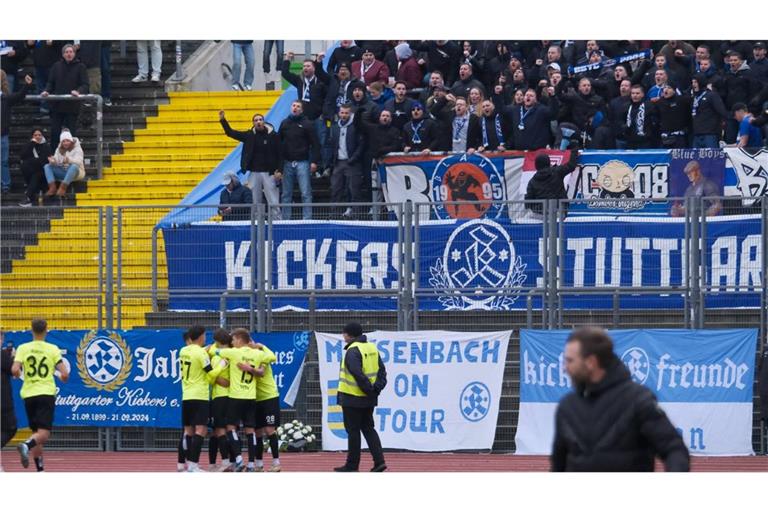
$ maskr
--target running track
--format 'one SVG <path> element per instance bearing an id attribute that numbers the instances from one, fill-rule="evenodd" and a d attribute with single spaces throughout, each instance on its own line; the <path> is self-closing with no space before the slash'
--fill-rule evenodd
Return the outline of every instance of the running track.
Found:
<path id="1" fill-rule="evenodd" d="M 548 459 L 541 456 L 519 456 L 502 454 L 407 453 L 385 453 L 389 471 L 398 472 L 540 472 L 548 470 Z M 176 468 L 176 454 L 172 452 L 61 452 L 45 452 L 46 471 L 53 472 L 174 472 Z M 698 472 L 768 472 L 768 457 L 764 456 L 748 457 L 692 457 L 692 470 Z M 313 453 L 285 453 L 280 456 L 284 471 L 317 472 L 326 472 L 344 463 L 345 454 L 334 452 L 317 452 Z M 20 464 L 15 450 L 3 450 L 1 459 L 4 470 L 14 472 L 25 471 Z M 364 453 L 360 470 L 367 471 L 371 465 L 370 455 Z M 207 453 L 201 454 L 201 465 L 204 470 L 207 466 Z M 26 471 L 34 472 L 34 464 L 30 460 L 30 467 Z M 267 454 L 265 464 L 270 464 L 271 460 Z M 657 471 L 663 468 L 657 463 Z"/>

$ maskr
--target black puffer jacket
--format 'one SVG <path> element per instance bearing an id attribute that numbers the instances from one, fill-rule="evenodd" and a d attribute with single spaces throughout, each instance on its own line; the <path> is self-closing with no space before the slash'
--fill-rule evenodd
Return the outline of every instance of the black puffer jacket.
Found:
<path id="1" fill-rule="evenodd" d="M 81 94 L 88 94 L 89 90 L 89 82 L 86 67 L 78 58 L 74 58 L 70 63 L 66 62 L 63 58 L 54 64 L 50 71 L 47 85 L 45 89 L 49 94 L 56 95 L 70 95 L 72 90 L 76 90 Z M 53 101 L 51 107 L 53 111 L 74 113 L 79 111 L 80 107 L 80 101 Z"/>
<path id="2" fill-rule="evenodd" d="M 242 142 L 243 146 L 240 165 L 242 170 L 248 170 L 254 172 L 267 172 L 272 174 L 281 167 L 280 154 L 280 141 L 278 136 L 271 125 L 265 123 L 265 130 L 259 131 L 254 128 L 246 131 L 239 131 L 232 129 L 226 119 L 221 119 L 220 122 L 227 136 Z"/>
<path id="3" fill-rule="evenodd" d="M 560 98 L 562 102 L 570 107 L 571 117 L 572 121 L 582 130 L 586 128 L 588 120 L 598 111 L 606 112 L 606 105 L 604 99 L 600 96 L 592 92 L 588 95 L 584 95 L 576 90 L 573 90 L 564 94 Z"/>
<path id="4" fill-rule="evenodd" d="M 363 372 L 362 363 L 362 356 L 360 350 L 354 347 L 349 349 L 350 343 L 359 342 L 367 343 L 367 339 L 364 334 L 357 339 L 348 344 L 344 348 L 345 366 L 348 372 L 353 375 L 357 384 L 367 396 L 361 397 L 339 392 L 337 396 L 338 405 L 345 407 L 364 408 L 375 407 L 378 403 L 378 396 L 385 387 L 387 383 L 386 369 L 380 355 L 378 363 L 379 367 L 375 382 L 372 384 Z"/>
<path id="5" fill-rule="evenodd" d="M 551 458 L 551 470 L 556 471 L 653 471 L 655 454 L 662 458 L 667 471 L 689 471 L 689 454 L 680 436 L 659 406 L 655 397 L 649 389 L 632 381 L 629 372 L 620 360 L 616 359 L 609 366 L 605 377 L 601 382 L 579 387 L 561 400 L 556 413 L 555 436 Z"/>

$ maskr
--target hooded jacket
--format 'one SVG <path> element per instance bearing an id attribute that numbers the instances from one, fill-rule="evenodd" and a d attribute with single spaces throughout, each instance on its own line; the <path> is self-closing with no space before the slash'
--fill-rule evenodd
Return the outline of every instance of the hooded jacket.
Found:
<path id="1" fill-rule="evenodd" d="M 740 68 L 735 72 L 728 70 L 723 77 L 724 104 L 730 111 L 736 103 L 742 103 L 749 104 L 750 101 L 762 88 L 759 83 L 754 77 L 749 65 L 743 62 Z"/>
<path id="2" fill-rule="evenodd" d="M 233 130 L 226 119 L 222 119 L 220 122 L 227 136 L 243 143 L 240 165 L 241 169 L 256 172 L 267 172 L 272 174 L 281 167 L 280 154 L 280 143 L 278 135 L 270 124 L 265 123 L 265 131 L 259 131 L 254 128 L 246 131 Z"/>
<path id="3" fill-rule="evenodd" d="M 525 200 L 566 199 L 567 195 L 563 181 L 567 175 L 571 173 L 576 167 L 578 152 L 571 149 L 569 161 L 566 164 L 558 166 L 548 166 L 541 168 L 537 165 L 537 171 L 528 183 Z M 531 204 L 527 206 L 535 213 L 542 214 L 542 208 L 540 204 Z"/>
<path id="4" fill-rule="evenodd" d="M 721 134 L 723 121 L 729 117 L 720 95 L 706 88 L 707 83 L 707 79 L 704 74 L 699 73 L 693 77 L 698 81 L 700 89 L 699 92 L 692 91 L 692 131 L 693 135 L 714 135 L 718 136 Z"/>
<path id="5" fill-rule="evenodd" d="M 69 165 L 74 164 L 78 166 L 78 174 L 75 178 L 74 181 L 82 180 L 85 176 L 84 155 L 79 138 L 73 137 L 74 145 L 69 149 L 71 150 L 63 152 L 63 144 L 64 140 L 60 141 L 59 145 L 53 155 L 53 165 L 59 166 L 65 168 Z M 65 158 L 67 159 L 68 163 L 64 163 Z"/>
<path id="6" fill-rule="evenodd" d="M 681 438 L 661 408 L 652 392 L 643 386 L 632 381 L 628 370 L 617 357 L 606 369 L 606 376 L 598 383 L 577 386 L 573 392 L 565 396 L 558 405 L 555 422 L 555 437 L 551 457 L 552 471 L 654 471 L 654 455 L 663 459 L 666 471 L 689 471 L 689 454 Z"/>
<path id="7" fill-rule="evenodd" d="M 353 375 L 357 384 L 366 395 L 362 397 L 351 395 L 341 392 L 337 394 L 338 405 L 343 407 L 364 408 L 375 407 L 378 403 L 378 396 L 385 387 L 387 383 L 387 376 L 385 366 L 379 353 L 378 367 L 379 367 L 375 382 L 372 384 L 363 372 L 362 363 L 362 356 L 358 348 L 348 348 L 352 343 L 357 342 L 368 343 L 366 336 L 362 335 L 351 342 L 344 347 L 344 361 L 347 372 Z"/>

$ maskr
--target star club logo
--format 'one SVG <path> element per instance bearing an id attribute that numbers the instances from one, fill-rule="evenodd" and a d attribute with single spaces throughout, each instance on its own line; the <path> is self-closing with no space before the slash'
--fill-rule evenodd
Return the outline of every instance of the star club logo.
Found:
<path id="1" fill-rule="evenodd" d="M 306 351 L 309 345 L 309 332 L 297 332 L 294 336 L 293 343 L 296 350 L 302 351 Z"/>
<path id="2" fill-rule="evenodd" d="M 650 369 L 650 362 L 647 354 L 643 349 L 636 347 L 632 347 L 624 352 L 621 357 L 621 359 L 629 371 L 631 376 L 634 381 L 640 384 L 644 384 L 649 377 Z"/>
<path id="3" fill-rule="evenodd" d="M 442 258 L 437 259 L 434 266 L 430 267 L 431 277 L 429 282 L 440 294 L 439 301 L 448 309 L 488 309 L 492 310 L 507 309 L 514 303 L 518 296 L 518 292 L 507 292 L 502 288 L 512 288 L 521 286 L 525 279 L 525 265 L 515 253 L 515 249 L 507 231 L 500 224 L 489 220 L 477 219 L 463 224 L 454 230 L 447 243 Z M 486 288 L 501 289 L 484 291 Z"/>
<path id="4" fill-rule="evenodd" d="M 468 384 L 461 393 L 460 402 L 460 410 L 463 417 L 468 421 L 473 422 L 477 422 L 486 417 L 490 409 L 491 403 L 491 394 L 489 388 L 481 382 L 476 381 Z"/>
<path id="5" fill-rule="evenodd" d="M 120 335 L 114 332 L 108 331 L 106 335 L 100 335 L 95 331 L 91 331 L 81 340 L 77 352 L 77 365 L 79 375 L 85 385 L 99 390 L 114 391 L 126 381 L 132 366 L 132 356 L 126 343 Z"/>
<path id="6" fill-rule="evenodd" d="M 505 200 L 505 192 L 503 175 L 490 159 L 478 154 L 469 155 L 465 153 L 447 157 L 441 160 L 436 166 L 431 179 L 431 184 L 433 207 L 437 218 L 496 218 L 501 214 L 503 206 L 500 202 Z"/>

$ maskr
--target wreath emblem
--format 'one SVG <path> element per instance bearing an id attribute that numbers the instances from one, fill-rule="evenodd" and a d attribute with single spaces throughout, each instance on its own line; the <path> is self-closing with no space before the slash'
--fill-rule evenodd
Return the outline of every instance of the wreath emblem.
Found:
<path id="1" fill-rule="evenodd" d="M 85 385 L 100 391 L 114 391 L 125 383 L 130 373 L 132 366 L 132 357 L 129 347 L 121 335 L 113 331 L 105 331 L 107 334 L 98 334 L 96 330 L 92 330 L 83 337 L 77 349 L 77 366 L 79 375 Z"/>

